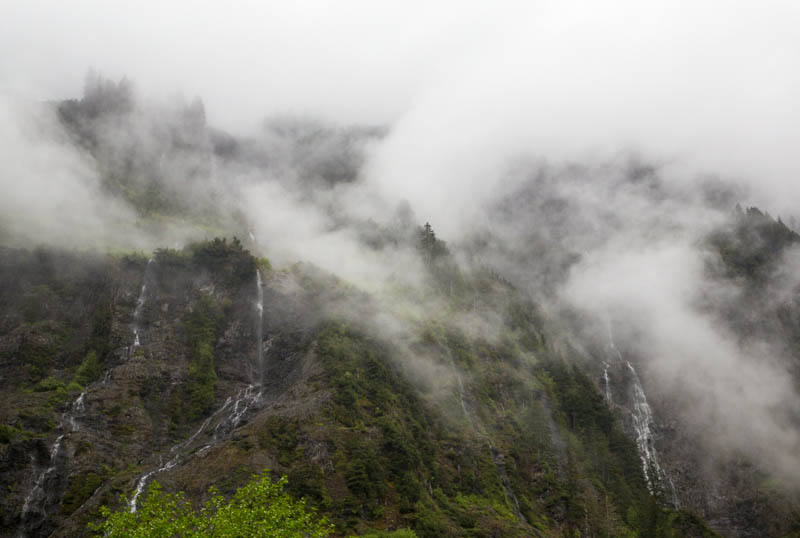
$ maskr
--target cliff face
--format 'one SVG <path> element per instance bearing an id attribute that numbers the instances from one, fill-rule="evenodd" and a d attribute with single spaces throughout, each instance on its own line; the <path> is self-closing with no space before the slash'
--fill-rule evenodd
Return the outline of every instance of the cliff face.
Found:
<path id="1" fill-rule="evenodd" d="M 177 251 L 156 251 L 151 261 L 141 256 L 111 258 L 41 250 L 4 252 L 2 306 L 3 438 L 0 447 L 2 536 L 87 536 L 87 523 L 97 519 L 100 505 L 132 510 L 154 480 L 200 501 L 211 485 L 228 494 L 265 467 L 289 476 L 289 490 L 329 515 L 341 534 L 410 526 L 421 536 L 562 536 L 566 534 L 617 536 L 636 531 L 645 536 L 711 536 L 702 523 L 689 513 L 663 509 L 648 491 L 638 451 L 569 346 L 548 342 L 546 325 L 534 305 L 492 274 L 464 277 L 448 316 L 477 312 L 475 295 L 503 320 L 500 334 L 476 336 L 434 313 L 423 319 L 397 319 L 389 331 L 383 306 L 308 265 L 277 273 L 250 255 L 239 243 L 216 240 Z"/>
<path id="2" fill-rule="evenodd" d="M 5 331 L 2 337 L 5 424 L 8 440 L 3 456 L 4 477 L 9 487 L 4 490 L 4 528 L 21 528 L 27 536 L 49 535 L 63 519 L 97 508 L 98 504 L 83 505 L 90 497 L 99 503 L 112 501 L 139 466 L 149 467 L 152 458 L 163 453 L 215 404 L 215 390 L 228 390 L 226 383 L 244 382 L 251 374 L 245 367 L 256 341 L 243 337 L 253 333 L 253 306 L 244 282 L 219 274 L 194 258 L 161 251 L 150 264 L 146 258 L 85 258 L 79 254 L 9 251 L 5 255 L 8 287 L 3 295 Z M 213 355 L 201 353 L 207 345 L 225 347 L 225 370 L 237 374 L 218 383 Z M 247 255 L 252 268 L 249 280 L 255 286 L 255 261 Z"/>

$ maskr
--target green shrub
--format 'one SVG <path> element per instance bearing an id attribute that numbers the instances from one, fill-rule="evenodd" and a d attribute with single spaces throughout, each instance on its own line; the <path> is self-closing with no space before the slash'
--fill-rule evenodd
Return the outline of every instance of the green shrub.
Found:
<path id="1" fill-rule="evenodd" d="M 151 485 L 137 511 L 132 513 L 127 510 L 127 503 L 120 511 L 112 512 L 106 507 L 100 508 L 105 521 L 89 526 L 100 536 L 108 538 L 198 538 L 212 536 L 222 538 L 250 537 L 255 538 L 326 538 L 333 529 L 325 518 L 319 518 L 312 509 L 307 508 L 304 501 L 294 499 L 283 491 L 287 481 L 286 476 L 273 483 L 266 471 L 259 475 L 254 475 L 250 483 L 239 489 L 229 501 L 211 488 L 212 498 L 199 510 L 195 509 L 182 493 L 172 494 L 163 492 L 157 482 Z"/>
<path id="2" fill-rule="evenodd" d="M 36 392 L 45 392 L 57 390 L 65 388 L 65 384 L 61 381 L 52 376 L 43 379 L 36 384 L 33 389 Z"/>
<path id="3" fill-rule="evenodd" d="M 79 384 L 85 386 L 99 378 L 102 372 L 100 364 L 96 352 L 92 349 L 86 356 L 78 368 L 74 377 L 74 381 Z"/>
<path id="4" fill-rule="evenodd" d="M 208 297 L 203 295 L 196 300 L 191 311 L 187 316 L 186 327 L 191 354 L 187 381 L 180 390 L 175 393 L 171 407 L 173 420 L 177 423 L 189 422 L 199 419 L 210 410 L 214 403 L 214 392 L 217 380 L 215 368 L 214 346 L 223 318 L 220 308 Z"/>

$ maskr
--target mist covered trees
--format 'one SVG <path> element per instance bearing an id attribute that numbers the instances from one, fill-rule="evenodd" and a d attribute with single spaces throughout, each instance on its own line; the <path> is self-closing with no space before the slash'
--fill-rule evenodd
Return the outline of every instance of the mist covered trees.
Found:
<path id="1" fill-rule="evenodd" d="M 731 221 L 728 226 L 719 229 L 710 236 L 709 244 L 718 253 L 723 264 L 723 271 L 729 276 L 746 277 L 755 283 L 763 281 L 770 276 L 785 249 L 791 245 L 800 242 L 800 236 L 784 224 L 780 217 L 776 220 L 769 214 L 751 206 L 744 210 L 737 204 Z"/>
<path id="2" fill-rule="evenodd" d="M 439 258 L 449 254 L 444 241 L 438 239 L 430 224 L 428 222 L 419 230 L 418 248 L 424 259 L 427 264 L 431 264 Z"/>

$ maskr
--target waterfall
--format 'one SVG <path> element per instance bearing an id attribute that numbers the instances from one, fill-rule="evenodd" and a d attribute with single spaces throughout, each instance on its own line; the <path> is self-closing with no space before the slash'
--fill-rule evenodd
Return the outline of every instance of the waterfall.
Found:
<path id="1" fill-rule="evenodd" d="M 73 403 L 71 407 L 72 412 L 65 415 L 68 421 L 70 427 L 70 431 L 75 431 L 79 430 L 79 425 L 77 421 L 77 415 L 85 413 L 85 397 L 86 393 L 84 390 L 79 396 Z"/>
<path id="2" fill-rule="evenodd" d="M 191 455 L 193 444 L 216 418 L 220 420 L 214 428 L 211 440 L 197 450 L 197 454 L 201 454 L 215 445 L 222 436 L 230 433 L 240 424 L 248 410 L 255 408 L 261 401 L 262 391 L 255 392 L 256 385 L 248 385 L 246 388 L 239 390 L 235 399 L 229 396 L 222 405 L 213 414 L 206 418 L 196 431 L 184 441 L 172 447 L 169 453 L 174 455 L 165 464 L 145 473 L 137 480 L 133 495 L 129 502 L 130 512 L 136 512 L 138 500 L 151 479 L 156 475 L 174 468 Z M 230 408 L 229 413 L 224 412 Z"/>
<path id="3" fill-rule="evenodd" d="M 193 441 L 202 433 L 212 420 L 224 411 L 231 403 L 232 399 L 228 397 L 221 407 L 205 420 L 198 429 L 186 440 L 176 445 L 170 449 L 170 453 L 176 453 L 166 464 L 156 469 L 143 474 L 138 480 L 135 487 L 134 493 L 129 502 L 129 507 L 131 512 L 136 512 L 138 499 L 143 492 L 147 484 L 154 475 L 171 469 L 179 464 L 181 455 L 180 451 L 190 446 Z"/>
<path id="4" fill-rule="evenodd" d="M 631 378 L 631 420 L 648 490 L 653 493 L 659 488 L 669 488 L 672 504 L 676 509 L 679 505 L 676 490 L 672 480 L 661 466 L 659 462 L 652 429 L 653 421 L 652 411 L 649 405 L 642 385 L 639 376 L 630 362 L 624 360 L 622 355 L 615 343 L 612 327 L 608 314 L 605 315 L 608 341 L 608 348 L 614 360 L 626 366 Z M 605 399 L 612 404 L 612 396 L 608 371 L 611 366 L 608 362 L 604 362 Z"/>
<path id="5" fill-rule="evenodd" d="M 648 488 L 652 491 L 653 485 L 653 481 L 650 475 L 651 465 L 653 470 L 659 471 L 660 470 L 653 442 L 653 437 L 651 428 L 652 420 L 652 414 L 639 378 L 635 370 L 631 364 L 627 362 L 627 367 L 631 374 L 633 382 L 632 386 L 633 406 L 632 410 L 633 426 L 636 433 L 636 439 L 643 465 L 645 478 L 648 484 Z"/>
<path id="6" fill-rule="evenodd" d="M 134 494 L 131 499 L 129 504 L 131 513 L 135 513 L 137 509 L 137 502 L 138 498 L 144 490 L 145 487 L 150 478 L 154 475 L 168 470 L 176 466 L 178 462 L 179 455 L 176 455 L 163 466 L 142 476 L 137 483 Z"/>
<path id="7" fill-rule="evenodd" d="M 632 378 L 632 400 L 633 404 L 632 415 L 632 421 L 636 436 L 636 441 L 643 467 L 644 474 L 648 489 L 653 494 L 657 485 L 668 485 L 671 493 L 671 500 L 674 506 L 678 506 L 677 494 L 673 483 L 659 463 L 657 454 L 654 444 L 654 439 L 651 426 L 653 422 L 652 413 L 638 375 L 630 362 L 625 362 Z"/>
<path id="8" fill-rule="evenodd" d="M 140 346 L 140 326 L 142 313 L 146 300 L 146 296 L 148 288 L 148 277 L 151 267 L 155 260 L 151 258 L 148 262 L 143 279 L 143 282 L 134 312 L 132 329 L 134 336 L 133 348 Z"/>
<path id="9" fill-rule="evenodd" d="M 521 512 L 519 500 L 511 489 L 508 476 L 505 470 L 504 459 L 504 455 L 497 450 L 491 442 L 488 437 L 486 437 L 492 455 L 493 463 L 500 479 L 501 485 L 507 498 L 511 505 L 514 514 L 519 520 L 528 523 L 528 521 Z"/>
<path id="10" fill-rule="evenodd" d="M 32 503 L 39 504 L 46 500 L 46 493 L 43 487 L 44 481 L 56 471 L 57 458 L 61 451 L 61 444 L 65 434 L 59 435 L 50 450 L 50 455 L 49 466 L 38 476 L 34 486 L 26 497 L 24 501 L 22 513 L 22 519 L 31 512 L 31 507 Z M 44 508 L 42 507 L 41 513 L 44 513 Z"/>
<path id="11" fill-rule="evenodd" d="M 261 401 L 262 392 L 254 392 L 255 385 L 249 385 L 238 392 L 230 413 L 222 420 L 217 425 L 214 430 L 213 442 L 216 442 L 219 432 L 227 433 L 233 431 L 241 421 L 247 411 Z"/>
<path id="12" fill-rule="evenodd" d="M 610 379 L 608 374 L 609 364 L 606 362 L 604 362 L 604 381 L 605 399 L 609 404 L 613 403 L 610 385 Z"/>
<path id="13" fill-rule="evenodd" d="M 467 409 L 464 393 L 464 387 L 460 376 L 455 369 L 455 366 L 453 365 L 454 374 L 458 383 L 460 404 L 465 418 L 471 423 L 471 419 Z"/>
<path id="14" fill-rule="evenodd" d="M 256 309 L 257 317 L 256 334 L 257 354 L 258 374 L 259 376 L 258 383 L 262 385 L 264 380 L 263 347 L 263 285 L 260 271 L 256 270 L 257 296 Z"/>
<path id="15" fill-rule="evenodd" d="M 204 420 L 196 431 L 184 441 L 177 444 L 170 449 L 172 456 L 167 463 L 145 473 L 137 480 L 134 492 L 129 502 L 130 512 L 136 512 L 138 500 L 149 482 L 155 475 L 169 470 L 180 464 L 190 455 L 195 442 L 209 427 L 216 418 L 218 421 L 213 429 L 213 437 L 196 452 L 200 454 L 215 445 L 220 437 L 233 431 L 242 421 L 246 413 L 255 407 L 261 401 L 262 393 L 260 389 L 257 393 L 256 388 L 262 386 L 264 373 L 263 358 L 262 326 L 263 318 L 263 284 L 261 274 L 257 270 L 256 275 L 257 299 L 255 305 L 257 316 L 256 334 L 257 346 L 258 382 L 238 391 L 236 398 L 228 397 L 219 409 Z M 134 333 L 137 338 L 133 346 L 139 345 L 138 334 L 138 322 L 147 289 L 147 273 L 134 317 L 135 326 Z"/>
<path id="16" fill-rule="evenodd" d="M 223 411 L 231 402 L 231 398 L 228 397 L 222 407 L 216 412 L 207 418 L 201 425 L 195 433 L 182 443 L 173 447 L 170 451 L 174 452 L 190 444 L 203 432 L 210 422 L 218 413 Z"/>
<path id="17" fill-rule="evenodd" d="M 85 413 L 85 398 L 86 394 L 84 390 L 78 397 L 67 409 L 62 416 L 59 428 L 64 432 L 57 437 L 50 449 L 50 457 L 47 468 L 38 475 L 33 487 L 24 500 L 21 516 L 21 521 L 23 528 L 30 524 L 32 520 L 37 524 L 41 523 L 47 515 L 48 494 L 54 489 L 53 479 L 58 480 L 56 473 L 60 463 L 64 464 L 60 455 L 65 454 L 63 450 L 63 444 L 70 434 L 81 429 L 77 419 Z M 28 534 L 23 530 L 21 536 Z"/>
<path id="18" fill-rule="evenodd" d="M 462 412 L 465 418 L 471 426 L 473 425 L 471 416 L 469 414 L 465 397 L 465 392 L 461 377 L 458 372 L 456 365 L 449 347 L 445 343 L 444 345 L 450 364 L 453 375 L 457 382 L 459 391 L 459 399 Z"/>

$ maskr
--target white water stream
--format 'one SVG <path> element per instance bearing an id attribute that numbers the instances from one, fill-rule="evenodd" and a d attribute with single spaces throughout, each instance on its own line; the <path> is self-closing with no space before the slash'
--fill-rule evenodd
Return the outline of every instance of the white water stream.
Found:
<path id="1" fill-rule="evenodd" d="M 238 392 L 236 398 L 228 397 L 222 405 L 212 415 L 208 417 L 192 435 L 184 441 L 172 447 L 169 452 L 174 455 L 164 464 L 144 474 L 137 480 L 134 493 L 129 502 L 129 510 L 136 513 L 138 500 L 151 479 L 156 475 L 174 468 L 192 453 L 192 445 L 215 419 L 220 419 L 213 431 L 213 435 L 210 441 L 197 450 L 197 454 L 203 453 L 218 443 L 222 437 L 232 432 L 240 423 L 248 410 L 254 409 L 261 400 L 262 391 L 255 392 L 256 386 L 250 385 Z M 226 412 L 230 407 L 230 411 Z"/>
<path id="2" fill-rule="evenodd" d="M 261 271 L 256 271 L 257 291 L 257 300 L 255 305 L 257 314 L 256 337 L 258 373 L 258 383 L 263 385 L 264 377 L 263 348 L 263 302 L 264 298 L 262 278 L 260 272 Z"/>
<path id="3" fill-rule="evenodd" d="M 628 361 L 624 361 L 623 356 L 616 346 L 609 317 L 606 314 L 606 321 L 609 349 L 612 356 L 620 365 L 624 364 L 629 373 L 631 381 L 631 420 L 635 435 L 635 439 L 642 463 L 644 475 L 649 492 L 653 493 L 657 487 L 668 487 L 673 505 L 676 509 L 679 505 L 675 485 L 660 464 L 655 446 L 653 430 L 653 416 L 640 379 L 633 365 Z M 604 372 L 605 396 L 609 404 L 613 403 L 610 380 L 608 372 L 611 365 L 604 361 Z"/>
<path id="4" fill-rule="evenodd" d="M 134 312 L 132 329 L 134 334 L 134 341 L 132 347 L 137 347 L 141 345 L 140 338 L 140 328 L 142 312 L 146 301 L 148 286 L 148 277 L 152 264 L 154 264 L 154 259 L 149 259 L 149 260 L 144 273 L 143 282 Z"/>
<path id="5" fill-rule="evenodd" d="M 256 408 L 262 400 L 263 358 L 262 326 L 263 316 L 263 284 L 260 272 L 256 272 L 257 297 L 255 305 L 257 315 L 256 338 L 259 382 L 239 390 L 235 398 L 228 397 L 222 405 L 213 414 L 206 418 L 196 431 L 184 441 L 172 447 L 169 452 L 174 455 L 164 464 L 144 474 L 137 480 L 134 493 L 129 502 L 129 508 L 131 512 L 136 512 L 139 498 L 144 491 L 148 483 L 155 475 L 169 470 L 180 464 L 187 457 L 191 455 L 193 443 L 205 432 L 212 422 L 217 419 L 211 439 L 195 452 L 200 455 L 216 444 L 221 438 L 231 433 L 242 421 L 248 411 Z M 145 281 L 137 308 L 142 304 L 146 285 Z"/>
<path id="6" fill-rule="evenodd" d="M 610 379 L 608 374 L 608 370 L 610 365 L 606 362 L 604 362 L 604 384 L 605 396 L 606 400 L 609 404 L 613 403 L 610 385 Z"/>
<path id="7" fill-rule="evenodd" d="M 63 451 L 63 443 L 70 434 L 81 429 L 78 420 L 85 412 L 85 399 L 86 393 L 84 390 L 78 397 L 67 409 L 63 414 L 59 428 L 64 432 L 57 437 L 49 451 L 50 456 L 48 467 L 38 475 L 33 487 L 24 500 L 21 517 L 23 524 L 29 516 L 34 513 L 46 517 L 46 508 L 47 496 L 46 483 L 50 478 L 57 471 Z"/>

